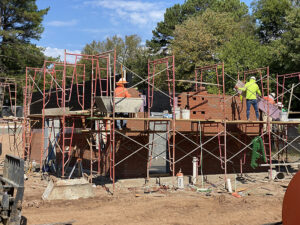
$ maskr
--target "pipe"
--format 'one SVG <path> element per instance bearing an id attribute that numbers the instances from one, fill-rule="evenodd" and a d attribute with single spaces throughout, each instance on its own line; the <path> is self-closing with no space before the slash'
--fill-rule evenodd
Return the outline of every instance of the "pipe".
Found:
<path id="1" fill-rule="evenodd" d="M 198 165 L 197 167 L 198 163 L 198 159 L 197 157 L 193 157 L 192 164 L 193 162 L 193 170 L 192 183 L 195 184 L 196 184 L 197 180 L 198 172 Z"/>

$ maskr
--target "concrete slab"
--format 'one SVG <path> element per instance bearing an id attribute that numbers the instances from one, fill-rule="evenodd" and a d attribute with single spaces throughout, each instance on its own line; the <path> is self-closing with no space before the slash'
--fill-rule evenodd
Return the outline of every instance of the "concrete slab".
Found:
<path id="1" fill-rule="evenodd" d="M 44 200 L 71 200 L 75 199 L 84 198 L 94 197 L 94 191 L 92 185 L 87 181 L 83 178 L 80 179 L 60 180 L 55 181 L 51 180 L 50 181 L 42 196 L 43 201 Z"/>

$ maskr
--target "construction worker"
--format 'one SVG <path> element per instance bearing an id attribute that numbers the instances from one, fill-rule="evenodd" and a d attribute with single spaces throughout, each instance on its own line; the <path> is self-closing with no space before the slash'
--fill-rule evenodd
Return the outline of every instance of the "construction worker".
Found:
<path id="1" fill-rule="evenodd" d="M 125 83 L 126 85 L 128 83 L 125 78 L 121 78 L 116 84 L 118 86 L 115 89 L 115 97 L 124 98 L 130 98 L 131 96 L 128 91 L 125 87 Z M 127 129 L 126 124 L 127 126 L 127 120 L 117 120 L 116 123 L 116 128 L 121 130 L 123 129 Z M 116 117 L 128 117 L 128 113 L 116 113 Z"/>
<path id="2" fill-rule="evenodd" d="M 246 105 L 247 107 L 246 112 L 247 120 L 249 120 L 250 116 L 250 109 L 251 105 L 253 105 L 255 112 L 257 121 L 258 119 L 259 121 L 259 115 L 257 102 L 257 98 L 256 94 L 260 95 L 261 97 L 261 93 L 257 84 L 256 83 L 256 79 L 253 75 L 247 83 L 246 83 L 244 87 L 240 88 L 237 87 L 237 86 L 234 88 L 244 91 L 246 91 Z"/>
<path id="3" fill-rule="evenodd" d="M 282 102 L 278 102 L 276 105 L 281 112 L 287 112 L 287 110 L 283 108 L 285 107 L 284 106 Z"/>
<path id="4" fill-rule="evenodd" d="M 288 111 L 285 109 L 284 110 L 284 106 L 282 102 L 277 102 L 279 103 L 275 104 L 278 108 L 280 111 L 280 118 L 276 119 L 276 121 L 280 121 L 283 120 L 283 121 L 287 119 L 288 118 L 282 118 L 282 114 Z M 282 125 L 277 125 L 278 131 L 281 132 L 284 130 L 284 126 Z"/>
<path id="5" fill-rule="evenodd" d="M 268 96 L 264 97 L 264 99 L 268 101 L 270 104 L 274 105 L 275 104 L 275 100 L 276 94 L 274 93 L 272 93 Z"/>
<path id="6" fill-rule="evenodd" d="M 122 78 L 116 83 L 117 87 L 115 89 L 115 97 L 120 97 L 127 98 L 131 97 L 131 96 L 126 88 L 125 89 L 125 84 L 127 84 L 128 83 L 125 78 Z"/>
<path id="7" fill-rule="evenodd" d="M 268 103 L 272 104 L 273 105 L 275 104 L 275 100 L 276 94 L 274 93 L 273 93 L 269 94 L 270 95 L 264 97 L 265 100 L 269 102 Z M 269 117 L 269 121 L 272 121 L 272 117 L 267 114 L 269 113 L 263 112 L 262 113 L 262 117 L 263 121 L 267 122 L 268 120 Z M 265 132 L 267 128 L 267 124 L 263 124 L 263 131 Z M 272 131 L 272 124 L 270 124 L 270 128 Z"/>

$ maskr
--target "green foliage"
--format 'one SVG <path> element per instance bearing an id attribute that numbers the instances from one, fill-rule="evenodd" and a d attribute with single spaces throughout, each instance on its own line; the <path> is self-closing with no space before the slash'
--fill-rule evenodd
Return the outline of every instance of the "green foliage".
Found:
<path id="1" fill-rule="evenodd" d="M 38 10 L 36 4 L 36 0 L 2 0 L 0 3 L 0 14 L 1 18 L 0 25 L 2 29 L 0 31 L 0 36 L 2 36 L 3 42 L 8 41 L 15 41 L 28 42 L 32 39 L 39 39 L 41 34 L 43 31 L 42 23 L 43 17 L 48 12 L 49 8 L 41 10 Z"/>
<path id="2" fill-rule="evenodd" d="M 286 17 L 286 31 L 282 35 L 282 39 L 278 40 L 273 43 L 274 55 L 274 67 L 286 72 L 294 72 L 299 71 L 300 65 L 300 8 L 297 7 L 290 10 Z"/>
<path id="3" fill-rule="evenodd" d="M 143 77 L 147 77 L 147 68 L 148 52 L 141 44 L 141 38 L 136 35 L 128 35 L 123 39 L 115 35 L 113 37 L 109 37 L 104 41 L 94 41 L 90 44 L 86 45 L 81 53 L 88 54 L 96 54 L 107 51 L 111 50 L 116 49 L 117 55 L 117 60 L 119 63 L 117 63 L 117 73 L 121 73 L 121 68 L 120 63 L 126 66 L 128 68 L 139 75 Z M 84 60 L 82 62 L 87 63 L 87 69 L 86 74 L 92 73 L 88 69 L 91 62 Z M 137 79 L 137 82 L 141 80 Z"/>
<path id="4" fill-rule="evenodd" d="M 245 3 L 241 3 L 240 0 L 187 0 L 181 5 L 177 4 L 167 9 L 164 15 L 164 20 L 158 23 L 156 28 L 152 31 L 153 37 L 151 41 L 147 41 L 147 45 L 153 52 L 157 52 L 162 48 L 168 47 L 168 46 L 174 37 L 174 32 L 176 25 L 180 25 L 189 18 L 196 15 L 202 14 L 209 8 L 217 12 L 223 12 L 232 13 L 236 21 L 239 21 L 243 19 L 248 16 L 248 8 Z"/>
<path id="5" fill-rule="evenodd" d="M 36 67 L 41 66 L 44 59 L 42 49 L 30 43 L 30 40 L 34 39 L 38 40 L 43 30 L 42 24 L 43 16 L 48 12 L 49 8 L 41 10 L 38 10 L 36 4 L 36 0 L 2 0 L 0 3 L 0 73 L 16 76 L 20 71 L 24 72 L 26 66 L 34 66 Z"/>
<path id="6" fill-rule="evenodd" d="M 180 23 L 185 20 L 182 10 L 182 6 L 178 4 L 176 4 L 170 8 L 167 8 L 165 13 L 164 16 L 164 21 L 159 22 L 157 25 L 156 29 L 152 31 L 153 35 L 153 37 L 151 41 L 147 41 L 147 46 L 151 48 L 153 52 L 157 52 L 159 50 L 163 47 L 168 45 L 173 36 L 173 32 L 175 28 L 176 25 Z"/>
<path id="7" fill-rule="evenodd" d="M 41 67 L 45 58 L 43 51 L 44 50 L 29 42 L 33 39 L 39 39 L 43 31 L 42 22 L 44 15 L 46 15 L 49 9 L 50 8 L 38 10 L 36 3 L 36 0 L 1 0 L 0 3 L 0 76 L 5 77 L 13 77 L 17 78 L 18 87 L 22 87 L 26 66 L 33 67 Z M 18 88 L 18 104 L 22 104 L 22 89 Z"/>
<path id="8" fill-rule="evenodd" d="M 236 21 L 240 21 L 244 18 L 249 16 L 248 13 L 248 7 L 244 2 L 240 2 L 240 0 L 216 0 L 211 8 L 212 9 L 217 12 L 224 12 L 231 13 L 235 19 Z"/>
<path id="9" fill-rule="evenodd" d="M 259 22 L 258 30 L 260 35 L 261 40 L 265 46 L 268 46 L 271 57 L 269 63 L 271 70 L 274 74 L 282 74 L 298 72 L 300 67 L 300 1 L 298 0 L 270 1 L 265 0 L 261 0 L 255 3 L 257 13 L 253 15 L 260 16 L 257 18 Z M 290 89 L 293 83 L 297 84 L 300 81 L 297 78 L 293 79 L 287 79 L 285 82 L 285 88 Z M 297 111 L 299 101 L 292 101 L 291 106 L 291 110 Z M 286 106 L 289 100 L 289 94 L 285 93 L 283 101 Z M 300 98 L 300 92 L 299 88 L 294 88 L 294 94 Z M 271 89 L 275 87 L 275 83 L 273 87 L 270 84 Z"/>
<path id="10" fill-rule="evenodd" d="M 291 8 L 292 4 L 291 0 L 257 0 L 252 3 L 253 14 L 259 25 L 258 28 L 258 33 L 261 39 L 265 42 L 269 42 L 276 39 L 280 38 L 286 29 L 286 16 Z"/>
<path id="11" fill-rule="evenodd" d="M 172 51 L 176 56 L 177 76 L 181 79 L 193 79 L 195 66 L 201 66 L 219 63 L 220 61 L 218 52 L 224 44 L 230 41 L 237 32 L 241 31 L 240 23 L 234 21 L 234 17 L 230 14 L 226 13 L 218 13 L 209 9 L 205 12 L 195 17 L 190 18 L 181 25 L 177 26 L 174 34 L 175 37 L 171 44 Z M 189 88 L 186 84 L 182 84 L 182 88 Z M 208 82 L 214 82 L 214 80 L 205 80 Z"/>
<path id="12" fill-rule="evenodd" d="M 237 74 L 242 71 L 249 70 L 257 68 L 265 67 L 271 61 L 270 47 L 259 44 L 261 43 L 254 36 L 246 33 L 239 32 L 234 35 L 230 41 L 225 43 L 224 45 L 220 47 L 218 53 L 218 57 L 220 61 L 224 62 L 225 66 L 225 73 L 231 76 L 226 76 L 226 88 L 229 92 L 236 83 L 235 79 L 237 79 Z M 234 79 L 229 78 L 231 77 Z"/>
<path id="13" fill-rule="evenodd" d="M 92 43 L 85 46 L 82 51 L 83 54 L 98 54 L 102 52 L 108 51 L 116 49 L 117 57 L 118 57 L 118 61 L 126 65 L 128 61 L 133 60 L 134 60 L 137 55 L 142 51 L 141 40 L 140 36 L 135 35 L 131 35 L 125 36 L 124 40 L 116 35 L 109 37 L 104 41 L 92 41 Z"/>

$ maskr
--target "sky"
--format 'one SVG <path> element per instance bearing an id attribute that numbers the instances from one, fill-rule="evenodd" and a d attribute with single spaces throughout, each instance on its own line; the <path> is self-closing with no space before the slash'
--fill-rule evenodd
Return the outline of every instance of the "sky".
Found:
<path id="1" fill-rule="evenodd" d="M 141 37 L 144 44 L 146 40 L 150 40 L 152 36 L 152 31 L 156 26 L 157 22 L 162 21 L 165 10 L 177 3 L 183 4 L 184 0 L 37 0 L 37 5 L 39 9 L 50 7 L 48 14 L 44 18 L 43 22 L 44 30 L 40 40 L 33 42 L 38 45 L 45 48 L 45 55 L 54 57 L 63 56 L 64 48 L 69 52 L 76 53 L 80 53 L 82 48 L 87 44 L 93 41 L 102 41 L 114 35 L 122 36 L 136 34 Z M 252 0 L 242 0 L 249 6 Z"/>

